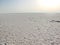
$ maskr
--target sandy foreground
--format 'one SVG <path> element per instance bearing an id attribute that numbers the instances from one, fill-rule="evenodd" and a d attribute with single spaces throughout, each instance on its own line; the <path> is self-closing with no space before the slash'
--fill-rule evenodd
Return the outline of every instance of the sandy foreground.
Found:
<path id="1" fill-rule="evenodd" d="M 51 20 L 56 20 L 60 21 L 60 15 L 58 14 L 33 14 L 29 13 L 31 14 L 28 13 L 26 14 L 0 14 L 0 45 L 60 45 L 60 22 L 51 22 Z"/>

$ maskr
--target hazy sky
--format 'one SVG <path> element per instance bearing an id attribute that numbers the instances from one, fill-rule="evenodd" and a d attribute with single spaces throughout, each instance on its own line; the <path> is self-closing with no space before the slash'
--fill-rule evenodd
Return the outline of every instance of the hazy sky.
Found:
<path id="1" fill-rule="evenodd" d="M 59 1 L 55 0 L 51 1 L 53 0 L 49 1 L 50 0 L 42 0 L 44 1 L 38 0 L 0 0 L 0 13 L 15 13 L 28 12 L 46 12 L 50 11 L 51 13 L 51 9 L 53 11 L 57 11 L 55 10 L 59 11 L 60 5 L 60 1 L 58 0 Z M 47 3 L 47 1 L 48 1 L 48 2 Z M 49 4 L 49 2 L 50 2 L 50 3 Z M 57 5 L 57 3 L 58 3 L 58 4 Z"/>

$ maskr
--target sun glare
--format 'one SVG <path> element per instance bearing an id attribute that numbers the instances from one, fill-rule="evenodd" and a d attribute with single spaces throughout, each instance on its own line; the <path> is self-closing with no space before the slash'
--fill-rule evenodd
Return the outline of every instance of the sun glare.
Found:
<path id="1" fill-rule="evenodd" d="M 60 0 L 37 0 L 38 7 L 42 10 L 43 10 L 52 11 L 50 10 L 54 11 L 58 9 L 60 2 Z"/>

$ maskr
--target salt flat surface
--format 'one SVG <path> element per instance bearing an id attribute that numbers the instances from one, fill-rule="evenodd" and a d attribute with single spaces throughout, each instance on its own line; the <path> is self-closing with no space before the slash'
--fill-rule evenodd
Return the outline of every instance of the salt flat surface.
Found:
<path id="1" fill-rule="evenodd" d="M 60 45 L 60 23 L 56 22 L 49 22 L 52 20 L 56 20 L 60 21 L 60 15 L 58 14 L 31 14 L 27 13 L 29 14 L 0 14 L 0 44 L 5 44 L 6 42 L 6 45 Z"/>

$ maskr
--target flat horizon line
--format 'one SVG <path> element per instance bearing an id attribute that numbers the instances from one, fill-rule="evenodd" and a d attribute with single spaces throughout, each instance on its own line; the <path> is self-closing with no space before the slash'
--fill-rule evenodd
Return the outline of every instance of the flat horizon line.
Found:
<path id="1" fill-rule="evenodd" d="M 54 12 L 50 13 L 42 12 L 28 12 L 30 13 L 26 12 L 24 13 L 0 13 L 1 14 L 60 14 L 59 12 Z"/>

